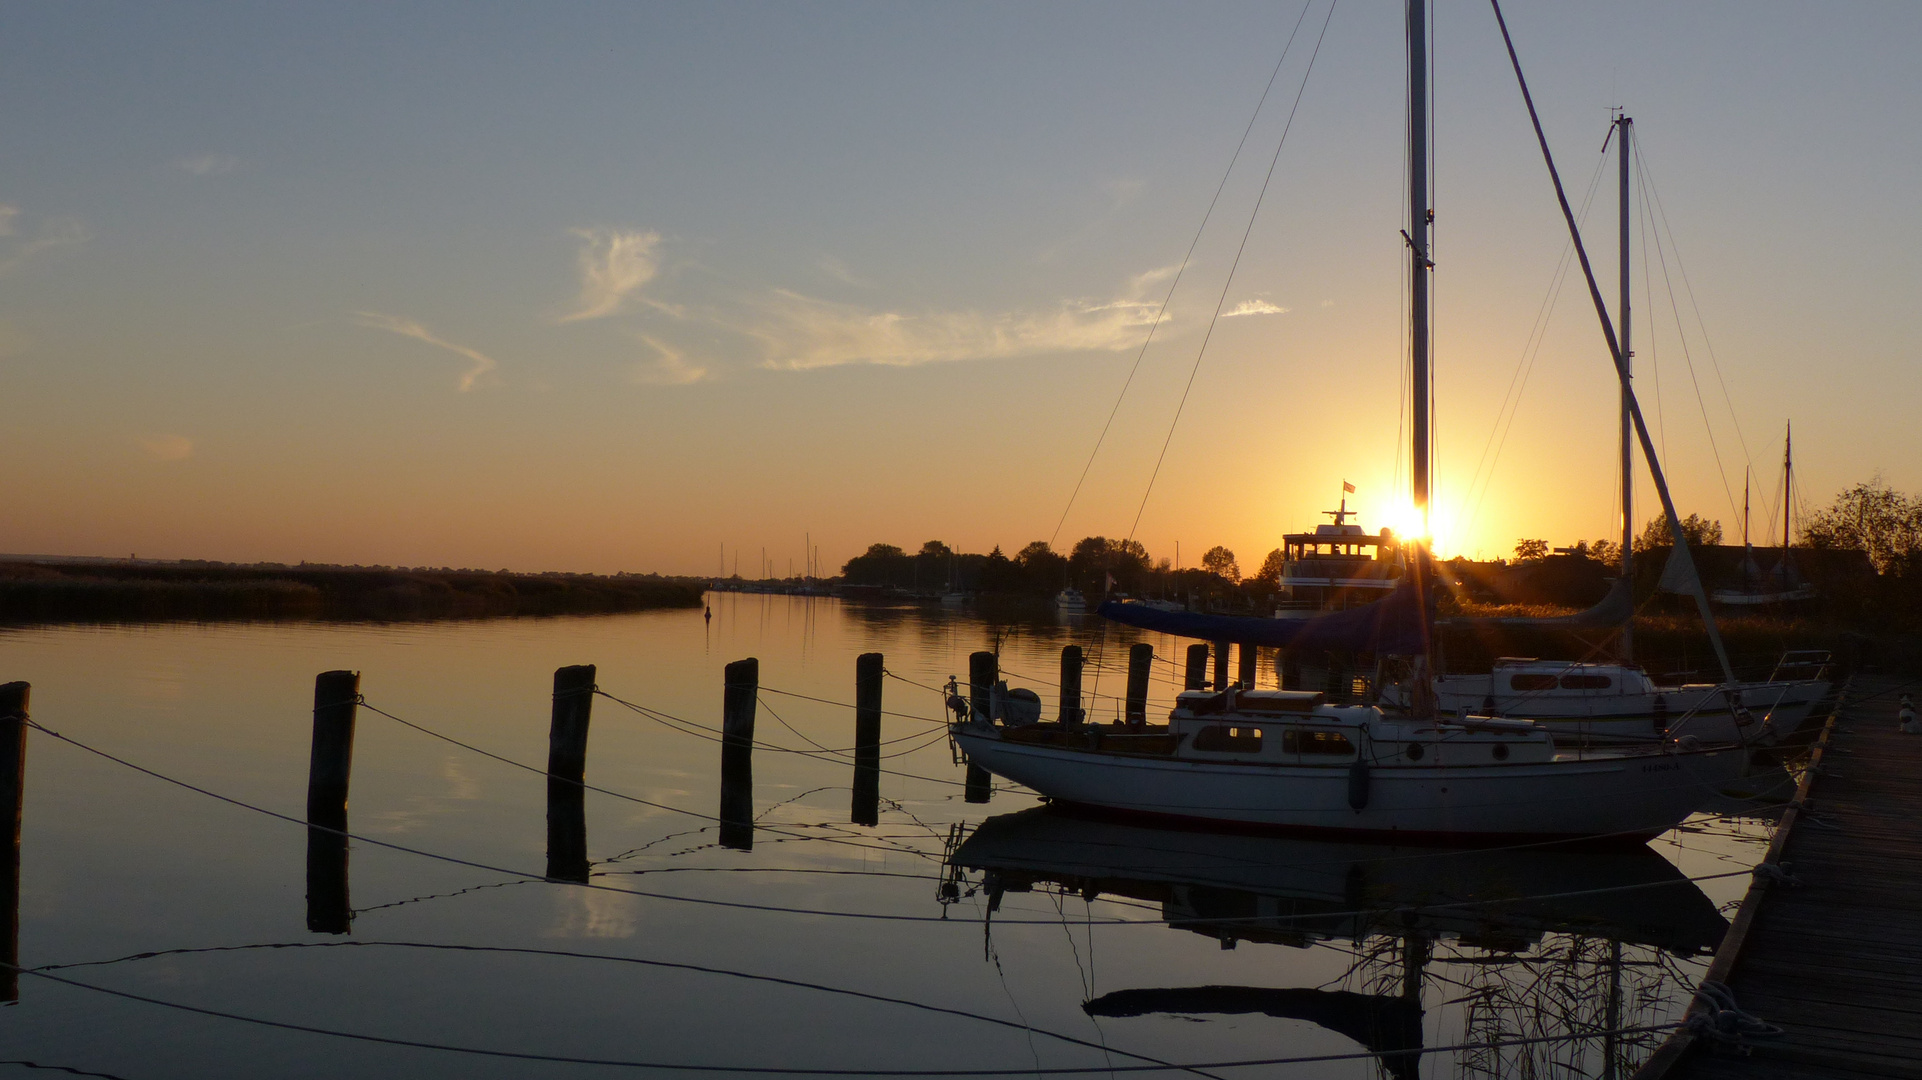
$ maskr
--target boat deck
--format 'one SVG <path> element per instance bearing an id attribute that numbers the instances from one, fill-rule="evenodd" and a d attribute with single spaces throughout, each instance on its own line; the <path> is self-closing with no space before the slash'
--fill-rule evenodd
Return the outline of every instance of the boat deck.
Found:
<path id="1" fill-rule="evenodd" d="M 1916 689 L 1913 679 L 1857 675 L 1844 693 L 1805 795 L 1806 811 L 1792 813 L 1771 853 L 1800 884 L 1769 884 L 1757 879 L 1708 975 L 1728 984 L 1740 1009 L 1785 1030 L 1781 1037 L 1751 1040 L 1747 1055 L 1708 1045 L 1708 1039 L 1677 1036 L 1651 1059 L 1635 1080 L 1775 1080 L 1779 1078 L 1922 1078 L 1922 736 L 1900 734 L 1895 719 L 1899 694 Z"/>

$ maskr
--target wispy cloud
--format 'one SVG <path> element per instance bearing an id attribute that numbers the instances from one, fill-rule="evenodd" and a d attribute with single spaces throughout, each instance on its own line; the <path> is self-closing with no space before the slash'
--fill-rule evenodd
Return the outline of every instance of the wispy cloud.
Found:
<path id="1" fill-rule="evenodd" d="M 453 352 L 470 360 L 473 366 L 461 376 L 458 388 L 461 392 L 471 391 L 481 377 L 495 370 L 498 366 L 495 360 L 475 349 L 448 341 L 433 334 L 421 323 L 395 316 L 370 312 L 356 312 L 353 316 L 359 325 L 402 335 Z"/>
<path id="2" fill-rule="evenodd" d="M 1279 306 L 1264 300 L 1250 299 L 1241 302 L 1234 308 L 1221 314 L 1223 318 L 1257 315 L 1286 314 L 1291 309 Z"/>
<path id="3" fill-rule="evenodd" d="M 148 456 L 161 461 L 177 461 L 192 457 L 194 450 L 194 445 L 191 439 L 177 434 L 165 434 L 149 437 L 141 437 L 136 441 Z"/>
<path id="4" fill-rule="evenodd" d="M 1070 352 L 1120 350 L 1139 346 L 1144 328 L 1153 320 L 1158 304 L 1126 298 L 1101 302 L 1069 301 L 1049 311 L 989 314 L 971 311 L 887 311 L 818 299 L 781 289 L 759 306 L 756 320 L 745 329 L 765 347 L 764 368 L 804 370 L 859 363 L 904 366 L 981 359 L 999 359 Z"/>
<path id="5" fill-rule="evenodd" d="M 579 295 L 569 310 L 557 316 L 556 321 L 564 323 L 606 317 L 621 311 L 641 288 L 654 278 L 660 266 L 654 252 L 662 240 L 658 233 L 599 229 L 576 229 L 571 232 L 583 242 L 577 257 L 581 282 Z"/>
<path id="6" fill-rule="evenodd" d="M 823 255 L 816 264 L 827 276 L 842 283 L 862 289 L 871 289 L 876 287 L 876 282 L 858 275 L 851 271 L 844 262 L 832 256 Z"/>
<path id="7" fill-rule="evenodd" d="M 655 357 L 638 365 L 631 375 L 633 382 L 646 385 L 686 385 L 701 381 L 709 375 L 706 367 L 689 362 L 681 350 L 652 336 L 637 335 L 640 340 L 656 353 Z"/>
<path id="8" fill-rule="evenodd" d="M 83 223 L 73 218 L 46 219 L 32 238 L 11 242 L 0 243 L 0 273 L 11 271 L 35 256 L 45 251 L 82 244 L 91 238 Z M 20 235 L 17 223 L 21 213 L 19 207 L 8 204 L 0 204 L 0 238 L 12 238 Z"/>
<path id="9" fill-rule="evenodd" d="M 239 163 L 239 159 L 229 154 L 205 154 L 179 158 L 172 163 L 175 168 L 195 176 L 209 176 L 222 174 L 232 171 Z"/>

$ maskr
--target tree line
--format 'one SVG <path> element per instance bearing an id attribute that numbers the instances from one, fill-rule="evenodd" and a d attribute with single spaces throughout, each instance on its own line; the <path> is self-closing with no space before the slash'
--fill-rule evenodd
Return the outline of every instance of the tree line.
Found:
<path id="1" fill-rule="evenodd" d="M 941 540 L 927 540 L 915 554 L 893 544 L 877 543 L 842 566 L 843 580 L 850 585 L 893 588 L 918 593 L 967 592 L 1045 597 L 1071 587 L 1094 599 L 1116 591 L 1142 596 L 1202 594 L 1219 598 L 1241 585 L 1273 587 L 1279 579 L 1283 555 L 1278 548 L 1267 555 L 1255 576 L 1244 580 L 1235 552 L 1219 544 L 1203 554 L 1201 567 L 1176 569 L 1169 558 L 1154 559 L 1140 541 L 1091 536 L 1076 542 L 1064 555 L 1046 541 L 1033 541 L 1009 556 L 998 546 L 985 555 L 959 552 Z"/>

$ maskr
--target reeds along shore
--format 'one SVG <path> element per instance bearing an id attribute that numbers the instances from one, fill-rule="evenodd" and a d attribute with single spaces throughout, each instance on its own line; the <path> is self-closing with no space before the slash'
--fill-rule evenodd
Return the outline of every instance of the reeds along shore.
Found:
<path id="1" fill-rule="evenodd" d="M 293 619 L 395 621 L 619 612 L 700 606 L 703 583 L 650 577 L 547 574 L 533 575 L 467 570 L 418 570 L 294 567 L 109 564 L 0 563 L 0 624 L 124 621 Z"/>

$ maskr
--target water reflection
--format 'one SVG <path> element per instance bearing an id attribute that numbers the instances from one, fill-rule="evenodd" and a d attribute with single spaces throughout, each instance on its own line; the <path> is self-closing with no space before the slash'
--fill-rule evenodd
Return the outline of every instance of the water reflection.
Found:
<path id="1" fill-rule="evenodd" d="M 1674 961 L 1712 952 L 1728 925 L 1715 904 L 1672 864 L 1645 846 L 1606 849 L 1544 846 L 1496 850 L 1411 848 L 1158 828 L 1042 807 L 989 819 L 949 845 L 942 896 L 945 903 L 983 894 L 992 913 L 1006 894 L 1045 891 L 1152 904 L 1169 927 L 1217 939 L 1224 950 L 1245 943 L 1346 948 L 1353 960 L 1339 987 L 1172 986 L 1119 989 L 1083 1002 L 1090 1017 L 1260 1014 L 1315 1023 L 1379 1054 L 1383 1070 L 1398 1078 L 1417 1076 L 1427 1000 L 1461 1014 L 1452 1025 L 1469 1041 L 1500 1042 L 1568 1032 L 1607 1033 L 1661 1022 L 1692 974 Z M 1652 1049 L 1659 1035 L 1636 1034 L 1466 1053 L 1461 1060 L 1465 1074 L 1508 1075 L 1531 1064 L 1559 1069 L 1591 1056 L 1601 1076 L 1615 1077 Z"/>

